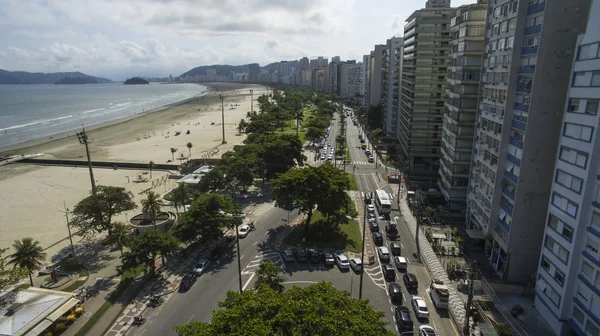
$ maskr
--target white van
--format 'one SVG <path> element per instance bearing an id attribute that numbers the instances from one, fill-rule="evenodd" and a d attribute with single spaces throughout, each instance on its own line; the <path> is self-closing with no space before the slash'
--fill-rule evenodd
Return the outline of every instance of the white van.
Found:
<path id="1" fill-rule="evenodd" d="M 340 270 L 348 270 L 350 266 L 348 258 L 345 255 L 341 254 L 336 254 L 335 256 L 335 260 L 337 265 Z"/>
<path id="2" fill-rule="evenodd" d="M 397 256 L 395 257 L 394 258 L 394 262 L 396 266 L 399 271 L 406 271 L 407 269 L 407 263 L 408 265 L 406 258 L 401 256 Z"/>

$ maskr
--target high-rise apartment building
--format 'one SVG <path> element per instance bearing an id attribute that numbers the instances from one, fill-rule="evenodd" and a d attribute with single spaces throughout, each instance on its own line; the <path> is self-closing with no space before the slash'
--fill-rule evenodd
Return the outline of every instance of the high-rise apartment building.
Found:
<path id="1" fill-rule="evenodd" d="M 370 54 L 368 55 L 363 55 L 363 63 L 362 61 L 363 68 L 362 72 L 363 76 L 361 93 L 362 97 L 362 107 L 369 107 L 370 87 L 370 65 L 371 63 Z"/>
<path id="2" fill-rule="evenodd" d="M 451 46 L 450 20 L 455 14 L 456 10 L 451 8 L 425 8 L 414 12 L 407 18 L 404 30 L 403 70 L 402 75 L 399 116 L 401 128 L 399 132 L 400 149 L 399 154 L 404 163 L 403 169 L 410 178 L 411 182 L 425 189 L 435 187 L 438 177 L 441 141 L 442 132 L 447 71 Z"/>
<path id="3" fill-rule="evenodd" d="M 597 133 L 600 126 L 599 108 L 600 90 L 600 26 L 596 18 L 600 17 L 600 0 L 594 0 L 587 21 L 587 28 L 579 37 L 576 50 L 568 53 L 576 55 L 573 66 L 567 103 L 563 105 L 564 115 L 556 157 L 551 174 L 552 188 L 548 203 L 548 214 L 543 222 L 545 229 L 536 282 L 535 307 L 558 335 L 570 335 L 572 330 L 576 335 L 600 335 L 600 159 L 600 138 Z M 583 2 L 578 15 L 574 12 L 567 13 L 573 19 L 584 23 L 586 19 Z M 532 12 L 551 4 L 537 1 L 531 8 Z"/>
<path id="4" fill-rule="evenodd" d="M 361 94 L 363 74 L 362 73 L 363 69 L 363 65 L 360 63 L 356 63 L 356 61 L 347 61 L 340 64 L 340 78 L 339 82 L 340 86 L 340 97 L 345 98 L 353 98 Z"/>
<path id="5" fill-rule="evenodd" d="M 253 64 L 249 64 L 249 79 L 247 80 L 255 82 L 258 81 L 259 81 L 260 69 L 260 68 L 259 64 L 255 63 L 251 63 Z"/>
<path id="6" fill-rule="evenodd" d="M 398 119 L 399 93 L 400 91 L 399 87 L 401 78 L 401 62 L 403 43 L 403 38 L 399 37 L 393 37 L 387 40 L 386 47 L 386 56 L 385 61 L 383 86 L 382 90 L 383 112 L 383 118 L 382 122 L 384 134 L 389 138 L 394 139 L 396 138 Z"/>
<path id="7" fill-rule="evenodd" d="M 450 27 L 452 39 L 450 43 L 452 49 L 450 55 L 447 78 L 448 82 L 446 106 L 446 111 L 443 122 L 440 164 L 438 186 L 450 208 L 461 210 L 463 216 L 465 211 L 473 142 L 483 55 L 485 44 L 485 39 L 487 8 L 487 0 L 480 0 L 477 4 L 465 5 L 458 8 L 450 23 Z"/>
<path id="8" fill-rule="evenodd" d="M 340 73 L 340 68 L 341 62 L 339 56 L 334 56 L 328 66 L 328 87 L 329 85 L 328 94 L 340 96 L 340 82 L 339 82 L 341 74 Z"/>
<path id="9" fill-rule="evenodd" d="M 384 59 L 387 53 L 385 45 L 375 45 L 374 49 L 370 54 L 370 72 L 369 70 L 370 77 L 369 98 L 368 102 L 369 106 L 374 106 L 378 105 L 381 101 L 382 95 L 382 91 L 384 76 Z"/>
<path id="10" fill-rule="evenodd" d="M 451 4 L 451 0 L 427 0 L 426 3 L 426 8 L 449 8 Z"/>
<path id="11" fill-rule="evenodd" d="M 486 45 L 477 120 L 477 130 L 475 139 L 467 203 L 468 227 L 479 230 L 486 239 L 485 249 L 490 263 L 503 279 L 515 282 L 526 282 L 538 265 L 554 171 L 553 167 L 562 123 L 563 111 L 577 36 L 583 30 L 585 5 L 588 0 L 550 1 L 528 0 L 497 0 L 490 2 L 487 20 Z"/>

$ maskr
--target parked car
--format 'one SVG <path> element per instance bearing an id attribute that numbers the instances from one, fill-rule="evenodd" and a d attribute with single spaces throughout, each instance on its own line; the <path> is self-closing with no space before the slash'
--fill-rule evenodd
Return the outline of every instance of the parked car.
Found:
<path id="1" fill-rule="evenodd" d="M 372 196 L 370 192 L 367 192 L 365 195 L 365 196 L 364 200 L 366 204 L 371 204 L 372 202 Z"/>
<path id="2" fill-rule="evenodd" d="M 238 227 L 238 237 L 240 238 L 244 238 L 250 233 L 251 229 L 251 227 L 250 226 L 246 224 L 243 224 Z"/>
<path id="3" fill-rule="evenodd" d="M 414 274 L 410 273 L 405 273 L 403 276 L 403 281 L 406 289 L 410 291 L 416 291 L 418 288 L 418 280 L 416 276 Z"/>
<path id="4" fill-rule="evenodd" d="M 390 259 L 390 256 L 388 248 L 384 246 L 381 246 L 377 248 L 377 249 L 380 261 L 383 263 L 389 263 Z M 396 258 L 398 258 L 397 256 Z"/>
<path id="5" fill-rule="evenodd" d="M 342 270 L 349 270 L 349 262 L 348 258 L 345 255 L 341 254 L 336 254 L 335 257 L 336 264 L 337 264 L 339 269 Z"/>
<path id="6" fill-rule="evenodd" d="M 369 156 L 368 161 L 370 163 L 374 163 L 374 157 L 373 156 Z"/>
<path id="7" fill-rule="evenodd" d="M 210 264 L 210 261 L 206 259 L 200 259 L 196 264 L 193 271 L 198 276 L 202 275 L 206 270 Z"/>
<path id="8" fill-rule="evenodd" d="M 315 249 L 311 249 L 307 252 L 309 253 L 309 258 L 311 263 L 319 263 L 320 261 L 320 255 Z"/>
<path id="9" fill-rule="evenodd" d="M 309 260 L 309 254 L 307 251 L 303 250 L 295 250 L 294 253 L 295 257 L 298 262 L 308 262 Z"/>
<path id="10" fill-rule="evenodd" d="M 387 224 L 385 229 L 386 233 L 386 234 L 390 240 L 394 240 L 398 239 L 398 229 L 396 223 L 393 221 L 389 221 Z"/>
<path id="11" fill-rule="evenodd" d="M 394 243 L 390 243 L 390 250 L 392 254 L 392 255 L 396 256 L 400 256 L 401 254 L 401 245 L 398 243 L 392 242 Z"/>
<path id="12" fill-rule="evenodd" d="M 373 219 L 377 219 L 377 215 L 376 217 L 375 213 L 368 213 L 367 219 L 368 218 L 369 220 Z"/>
<path id="13" fill-rule="evenodd" d="M 185 274 L 181 282 L 179 287 L 180 291 L 186 291 L 190 289 L 191 287 L 195 282 L 197 278 L 197 276 L 195 272 L 192 272 Z"/>
<path id="14" fill-rule="evenodd" d="M 382 271 L 384 275 L 385 280 L 392 282 L 396 281 L 395 280 L 395 276 L 396 274 L 394 269 L 393 266 L 392 266 L 388 264 L 382 264 Z"/>
<path id="15" fill-rule="evenodd" d="M 351 268 L 356 272 L 360 272 L 362 268 L 362 262 L 360 258 L 351 258 L 349 262 Z"/>
<path id="16" fill-rule="evenodd" d="M 426 302 L 425 301 L 422 297 L 418 296 L 414 296 L 412 299 L 412 303 L 413 309 L 417 318 L 424 318 L 424 319 L 429 317 L 429 314 Z"/>
<path id="17" fill-rule="evenodd" d="M 282 258 L 284 261 L 285 262 L 293 262 L 294 260 L 294 256 L 293 251 L 289 250 L 283 250 L 281 253 Z"/>
<path id="18" fill-rule="evenodd" d="M 369 224 L 371 232 L 379 232 L 379 225 L 377 221 L 376 220 L 374 221 L 369 221 Z"/>
<path id="19" fill-rule="evenodd" d="M 325 266 L 332 266 L 336 263 L 335 259 L 331 253 L 327 253 L 327 252 L 322 254 L 321 258 Z"/>
<path id="20" fill-rule="evenodd" d="M 368 204 L 367 206 L 367 210 L 369 213 L 373 213 L 375 212 L 375 208 L 373 204 Z"/>
<path id="21" fill-rule="evenodd" d="M 379 246 L 383 245 L 383 235 L 381 233 L 377 232 L 373 232 L 373 240 L 375 244 L 375 245 Z"/>
<path id="22" fill-rule="evenodd" d="M 407 269 L 407 261 L 405 257 L 400 256 L 396 256 L 395 258 L 394 256 L 394 263 L 399 271 L 406 271 Z"/>
<path id="23" fill-rule="evenodd" d="M 402 302 L 403 297 L 401 289 L 401 286 L 395 282 L 393 282 L 388 285 L 388 293 L 392 302 Z"/>
<path id="24" fill-rule="evenodd" d="M 437 336 L 437 334 L 434 328 L 429 325 L 420 325 L 419 328 L 419 336 Z"/>
<path id="25" fill-rule="evenodd" d="M 414 326 L 414 325 L 410 311 L 407 307 L 403 306 L 397 306 L 395 310 L 395 319 L 400 330 L 412 330 Z"/>

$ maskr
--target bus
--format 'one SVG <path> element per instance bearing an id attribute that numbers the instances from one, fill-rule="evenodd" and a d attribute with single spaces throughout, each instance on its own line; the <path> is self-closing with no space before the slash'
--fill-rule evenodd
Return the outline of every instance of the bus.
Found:
<path id="1" fill-rule="evenodd" d="M 386 215 L 390 213 L 391 211 L 391 201 L 389 197 L 387 192 L 383 190 L 376 190 L 375 193 L 375 202 L 379 215 Z"/>
<path id="2" fill-rule="evenodd" d="M 444 285 L 443 281 L 434 279 L 431 284 L 429 289 L 429 293 L 433 303 L 437 309 L 448 309 L 449 301 L 449 294 L 448 287 Z"/>

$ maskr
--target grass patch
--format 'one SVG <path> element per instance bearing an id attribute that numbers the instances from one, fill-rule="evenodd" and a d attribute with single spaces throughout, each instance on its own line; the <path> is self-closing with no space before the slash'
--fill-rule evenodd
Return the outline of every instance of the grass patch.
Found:
<path id="1" fill-rule="evenodd" d="M 306 140 L 306 132 L 302 131 L 301 130 L 298 134 L 298 136 L 302 144 L 304 144 Z M 281 134 L 289 134 L 296 135 L 296 130 L 294 129 L 292 130 L 288 130 L 280 131 L 282 130 L 277 130 L 276 133 Z"/>
<path id="2" fill-rule="evenodd" d="M 121 275 L 121 280 L 125 280 L 130 278 L 133 279 L 135 278 L 144 271 L 145 267 L 145 265 L 141 264 L 136 267 L 128 268 L 130 269 L 125 269 Z"/>
<path id="3" fill-rule="evenodd" d="M 84 325 L 76 334 L 76 336 L 85 336 L 93 327 L 103 315 L 112 305 L 112 303 L 108 301 L 106 301 L 89 319 Z"/>
<path id="4" fill-rule="evenodd" d="M 20 291 L 20 290 L 24 290 L 29 288 L 32 286 L 29 284 L 22 284 L 16 287 L 16 289 Z"/>
<path id="5" fill-rule="evenodd" d="M 354 221 L 342 220 L 338 224 L 334 218 L 326 219 L 319 211 L 315 211 L 311 219 L 308 235 L 305 234 L 305 229 L 304 225 L 298 225 L 284 238 L 284 244 L 300 247 L 313 248 L 328 248 L 336 250 L 342 250 L 352 252 L 361 252 L 361 236 L 358 222 Z"/>
<path id="6" fill-rule="evenodd" d="M 68 286 L 62 289 L 61 291 L 70 292 L 72 292 L 76 290 L 86 283 L 87 280 L 76 280 L 75 282 Z"/>
<path id="7" fill-rule="evenodd" d="M 359 190 L 356 180 L 355 175 L 348 173 L 349 182 L 349 189 L 352 190 Z"/>

